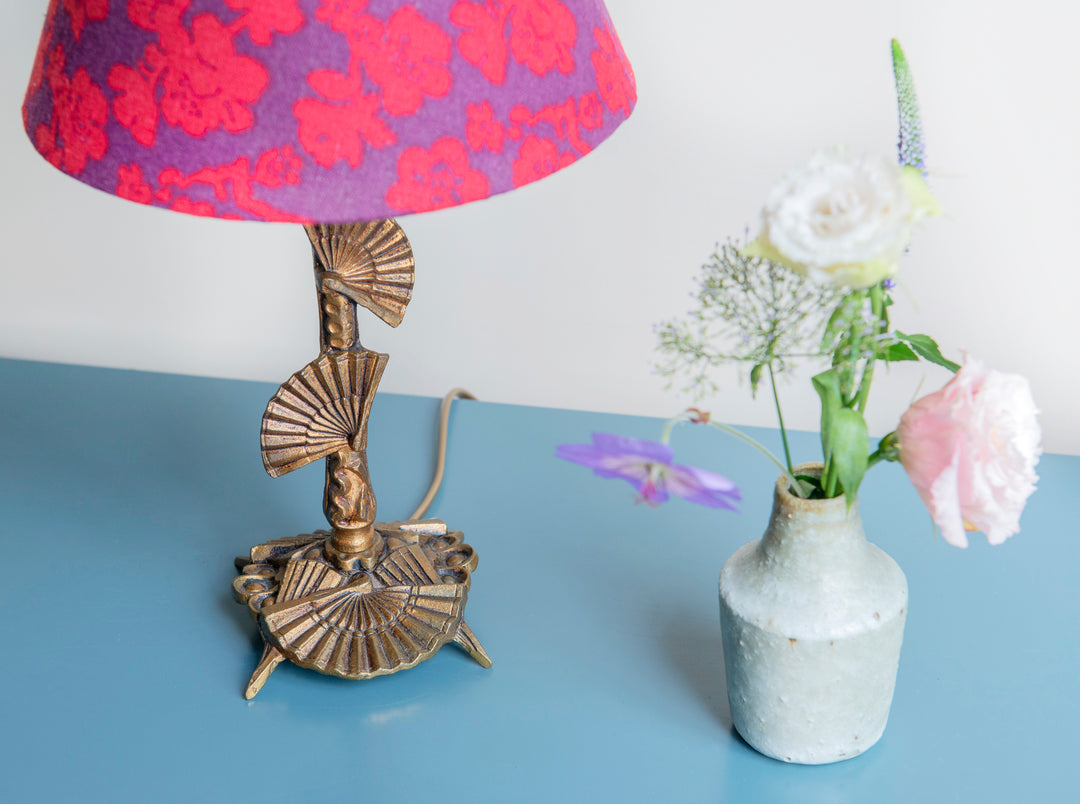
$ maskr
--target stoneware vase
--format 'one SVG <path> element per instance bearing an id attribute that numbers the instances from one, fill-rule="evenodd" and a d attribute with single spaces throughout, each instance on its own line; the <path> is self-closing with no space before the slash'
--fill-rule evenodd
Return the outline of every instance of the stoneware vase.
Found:
<path id="1" fill-rule="evenodd" d="M 786 477 L 777 481 L 770 521 L 762 539 L 743 545 L 723 567 L 719 583 L 724 658 L 732 722 L 745 741 L 760 752 L 784 761 L 808 764 L 830 763 L 858 755 L 873 745 L 883 734 L 893 696 L 907 607 L 907 582 L 894 559 L 866 540 L 857 504 L 847 508 L 845 499 L 803 500 L 789 492 Z M 820 475 L 821 463 L 796 466 L 796 473 Z"/>

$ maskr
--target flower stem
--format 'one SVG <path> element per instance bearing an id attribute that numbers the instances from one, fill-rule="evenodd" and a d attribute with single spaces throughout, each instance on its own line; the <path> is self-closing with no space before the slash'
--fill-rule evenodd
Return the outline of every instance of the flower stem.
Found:
<path id="1" fill-rule="evenodd" d="M 854 407 L 860 414 L 864 414 L 872 380 L 874 368 L 874 360 L 870 357 L 863 371 L 858 391 L 854 401 Z"/>
<path id="2" fill-rule="evenodd" d="M 708 424 L 720 430 L 741 440 L 759 451 L 775 464 L 786 477 L 793 491 L 800 497 L 806 496 L 800 484 L 794 476 L 794 471 L 787 467 L 767 448 L 759 442 L 739 430 L 715 421 L 709 421 Z"/>
<path id="3" fill-rule="evenodd" d="M 661 437 L 661 443 L 665 444 L 669 443 L 672 431 L 676 425 L 682 422 L 687 421 L 691 418 L 692 414 L 688 411 L 683 412 L 667 420 L 663 429 Z"/>
<path id="4" fill-rule="evenodd" d="M 790 477 L 794 478 L 794 471 L 782 413 L 771 359 L 768 364 L 770 380 L 774 402 L 777 414 L 787 467 L 787 473 Z"/>
<path id="5" fill-rule="evenodd" d="M 876 356 L 870 356 L 867 360 L 854 401 L 854 407 L 860 414 L 864 414 L 872 381 Z M 868 295 L 878 331 L 887 325 L 886 312 L 884 302 L 884 290 L 880 283 L 869 288 Z"/>
<path id="6" fill-rule="evenodd" d="M 822 490 L 826 498 L 832 498 L 837 496 L 838 473 L 835 463 L 830 457 L 826 462 L 821 479 Z"/>
<path id="7" fill-rule="evenodd" d="M 742 441 L 760 452 L 779 468 L 781 472 L 787 479 L 792 489 L 797 496 L 805 498 L 806 494 L 800 484 L 794 476 L 794 472 L 787 467 L 765 446 L 751 437 L 735 428 L 710 420 L 708 424 Z M 661 437 L 661 443 L 669 444 L 671 433 L 676 425 L 692 418 L 693 414 L 685 411 L 666 421 Z"/>
<path id="8" fill-rule="evenodd" d="M 896 432 L 893 431 L 882 438 L 879 442 L 877 449 L 868 456 L 868 469 L 883 460 L 895 462 L 899 460 L 900 453 L 897 441 Z"/>

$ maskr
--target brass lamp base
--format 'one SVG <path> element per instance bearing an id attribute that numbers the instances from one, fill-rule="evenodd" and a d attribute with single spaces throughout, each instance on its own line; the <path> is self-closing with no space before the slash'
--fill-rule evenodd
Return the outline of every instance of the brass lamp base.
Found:
<path id="1" fill-rule="evenodd" d="M 280 661 L 288 660 L 302 667 L 357 681 L 410 668 L 434 655 L 446 642 L 456 642 L 483 667 L 491 667 L 492 661 L 462 617 L 472 574 L 478 561 L 475 551 L 438 519 L 374 524 L 380 554 L 370 563 L 358 557 L 344 559 L 332 545 L 332 534 L 325 530 L 253 546 L 249 556 L 235 559 L 239 574 L 233 584 L 234 597 L 249 608 L 260 628 L 265 644 L 263 655 L 243 695 L 249 700 L 258 693 Z"/>
<path id="2" fill-rule="evenodd" d="M 260 435 L 265 470 L 274 478 L 325 458 L 324 512 L 332 529 L 259 544 L 235 561 L 240 574 L 232 584 L 236 599 L 250 608 L 265 641 L 264 653 L 245 691 L 245 698 L 254 698 L 279 663 L 288 660 L 303 667 L 349 679 L 365 679 L 410 668 L 434 655 L 443 644 L 454 640 L 485 668 L 492 665 L 489 657 L 462 618 L 472 573 L 476 566 L 477 554 L 440 520 L 413 520 L 388 524 L 375 522 L 376 503 L 367 465 L 367 420 L 388 357 L 360 345 L 355 311 L 362 306 L 393 327 L 400 323 L 411 294 L 414 264 L 410 243 L 396 222 L 388 219 L 361 223 L 305 226 L 313 251 L 320 316 L 320 354 L 280 386 L 265 411 Z"/>

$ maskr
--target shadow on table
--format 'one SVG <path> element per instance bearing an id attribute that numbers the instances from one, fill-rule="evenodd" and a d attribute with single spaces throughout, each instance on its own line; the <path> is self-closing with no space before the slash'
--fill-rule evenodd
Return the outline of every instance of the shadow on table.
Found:
<path id="1" fill-rule="evenodd" d="M 718 622 L 713 623 L 674 612 L 658 613 L 655 625 L 656 636 L 663 655 L 667 658 L 688 691 L 692 694 L 711 711 L 716 720 L 726 729 L 732 729 L 732 722 L 727 694 L 720 626 Z"/>

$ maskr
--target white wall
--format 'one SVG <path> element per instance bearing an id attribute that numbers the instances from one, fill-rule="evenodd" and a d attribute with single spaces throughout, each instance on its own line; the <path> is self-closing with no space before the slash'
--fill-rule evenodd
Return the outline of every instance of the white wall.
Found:
<path id="1" fill-rule="evenodd" d="M 637 74 L 640 102 L 632 118 L 588 159 L 529 188 L 471 206 L 403 219 L 417 255 L 417 288 L 405 322 L 397 331 L 363 315 L 364 345 L 392 353 L 383 390 L 434 396 L 461 384 L 486 400 L 666 416 L 686 405 L 652 373 L 654 323 L 687 310 L 693 277 L 716 241 L 753 225 L 770 183 L 817 147 L 844 141 L 863 150 L 890 152 L 896 139 L 889 52 L 890 37 L 899 37 L 913 67 L 922 107 L 932 186 L 949 214 L 919 231 L 903 270 L 894 321 L 902 330 L 932 333 L 950 355 L 965 347 L 999 369 L 1029 375 L 1042 410 L 1047 450 L 1080 454 L 1075 326 L 1080 288 L 1075 245 L 1080 181 L 1075 34 L 1080 15 L 1074 2 L 799 0 L 756 2 L 609 0 L 609 7 Z M 311 359 L 316 352 L 316 314 L 307 240 L 298 227 L 220 222 L 178 215 L 117 200 L 63 176 L 38 158 L 21 130 L 19 111 L 46 0 L 6 4 L 0 47 L 4 73 L 1 124 L 3 264 L 0 274 L 0 352 L 3 356 L 279 381 Z M 924 375 L 923 393 L 946 381 L 944 370 L 902 366 L 876 386 L 869 410 L 873 432 L 891 430 Z M 722 421 L 771 425 L 768 401 L 753 403 L 732 372 L 721 394 L 705 403 Z M 791 425 L 814 430 L 818 414 L 807 371 L 782 391 Z"/>

